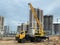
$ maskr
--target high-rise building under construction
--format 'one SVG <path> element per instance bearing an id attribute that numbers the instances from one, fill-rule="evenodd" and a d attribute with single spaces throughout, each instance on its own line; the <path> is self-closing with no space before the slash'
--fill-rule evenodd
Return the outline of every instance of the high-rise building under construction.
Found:
<path id="1" fill-rule="evenodd" d="M 30 35 L 34 35 L 35 34 L 35 30 L 39 30 L 39 27 L 33 15 L 31 10 L 30 9 L 29 21 L 30 22 L 29 25 L 29 31 L 28 31 Z M 38 9 L 34 8 L 34 9 L 36 12 L 37 16 L 43 26 L 43 10 Z"/>
<path id="2" fill-rule="evenodd" d="M 10 27 L 6 25 L 4 27 L 4 36 L 5 36 L 9 35 L 9 31 Z"/>
<path id="3" fill-rule="evenodd" d="M 53 26 L 54 24 L 54 29 L 55 35 L 60 35 L 60 23 L 54 23 Z"/>
<path id="4" fill-rule="evenodd" d="M 4 34 L 4 17 L 2 16 L 0 16 L 0 34 Z"/>
<path id="5" fill-rule="evenodd" d="M 25 29 L 26 27 L 24 23 L 22 23 L 22 24 L 17 26 L 17 32 L 19 32 L 25 30 L 27 29 Z"/>
<path id="6" fill-rule="evenodd" d="M 22 24 L 17 26 L 17 32 L 21 33 L 19 32 L 22 31 L 23 31 L 23 30 L 27 32 L 28 32 L 29 28 L 29 25 L 27 24 L 22 23 Z"/>
<path id="7" fill-rule="evenodd" d="M 44 30 L 47 34 L 48 35 L 52 35 L 53 31 L 53 16 L 51 15 L 45 15 L 44 18 Z"/>
<path id="8" fill-rule="evenodd" d="M 17 32 L 20 32 L 21 30 L 21 26 L 19 24 L 17 27 Z"/>

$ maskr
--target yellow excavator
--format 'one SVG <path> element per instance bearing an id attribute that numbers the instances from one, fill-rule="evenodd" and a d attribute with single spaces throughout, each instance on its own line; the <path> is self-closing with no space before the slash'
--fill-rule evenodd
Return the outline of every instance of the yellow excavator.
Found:
<path id="1" fill-rule="evenodd" d="M 39 28 L 40 29 L 35 31 L 39 31 L 33 35 L 35 36 L 32 37 L 25 33 L 25 31 L 21 31 L 21 32 L 18 37 L 18 40 L 16 41 L 21 42 L 26 42 L 24 41 L 28 40 L 32 42 L 36 42 L 35 41 L 39 42 L 43 40 L 49 39 L 50 38 L 45 36 L 45 32 L 44 31 L 41 23 L 37 16 L 36 12 L 32 5 L 30 4 L 32 3 L 27 4 L 29 5 L 33 15 L 39 27 Z"/>

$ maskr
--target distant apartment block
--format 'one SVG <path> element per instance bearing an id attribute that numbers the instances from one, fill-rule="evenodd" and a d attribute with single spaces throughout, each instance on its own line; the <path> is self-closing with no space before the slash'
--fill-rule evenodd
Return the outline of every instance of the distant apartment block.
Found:
<path id="1" fill-rule="evenodd" d="M 60 23 L 54 23 L 53 26 L 54 24 L 54 29 L 55 35 L 60 35 Z"/>
<path id="2" fill-rule="evenodd" d="M 9 33 L 9 26 L 4 26 L 4 35 L 8 35 Z"/>
<path id="3" fill-rule="evenodd" d="M 22 27 L 18 25 L 17 28 L 17 32 L 20 32 L 21 28 Z"/>
<path id="4" fill-rule="evenodd" d="M 17 32 L 21 33 L 20 32 L 20 31 L 24 31 L 23 30 L 27 32 L 29 29 L 29 25 L 27 24 L 22 23 L 22 24 L 17 26 Z"/>

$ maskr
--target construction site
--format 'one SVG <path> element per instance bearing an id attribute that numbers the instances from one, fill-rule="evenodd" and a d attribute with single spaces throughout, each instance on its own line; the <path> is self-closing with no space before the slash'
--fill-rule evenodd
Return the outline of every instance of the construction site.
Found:
<path id="1" fill-rule="evenodd" d="M 13 31 L 9 32 L 10 29 L 8 25 L 4 25 L 5 21 L 4 19 L 6 19 L 2 16 L 0 16 L 0 45 L 60 45 L 60 23 L 53 23 L 54 16 L 52 15 L 47 15 L 49 14 L 44 15 L 43 11 L 45 11 L 39 8 L 36 8 L 32 5 L 34 4 L 29 3 L 27 4 L 29 7 L 29 19 L 27 20 L 30 20 L 25 23 L 21 23 L 21 24 L 15 27 L 17 27 L 16 31 L 17 30 L 16 32 Z"/>

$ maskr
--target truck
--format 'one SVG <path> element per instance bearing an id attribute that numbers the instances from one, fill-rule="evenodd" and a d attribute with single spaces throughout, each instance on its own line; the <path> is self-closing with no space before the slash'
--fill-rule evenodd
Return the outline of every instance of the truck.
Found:
<path id="1" fill-rule="evenodd" d="M 45 32 L 44 31 L 41 23 L 37 16 L 36 11 L 35 12 L 34 8 L 31 3 L 28 3 L 28 5 L 29 5 L 34 17 L 34 18 L 36 21 L 39 27 L 39 30 L 34 30 L 38 32 L 33 35 L 35 36 L 30 36 L 28 31 L 26 34 L 26 31 L 23 30 L 23 32 L 22 30 L 18 37 L 18 40 L 17 41 L 21 43 L 28 41 L 34 42 L 38 42 L 43 41 L 47 39 L 49 40 L 49 37 L 47 36 L 45 36 Z"/>

